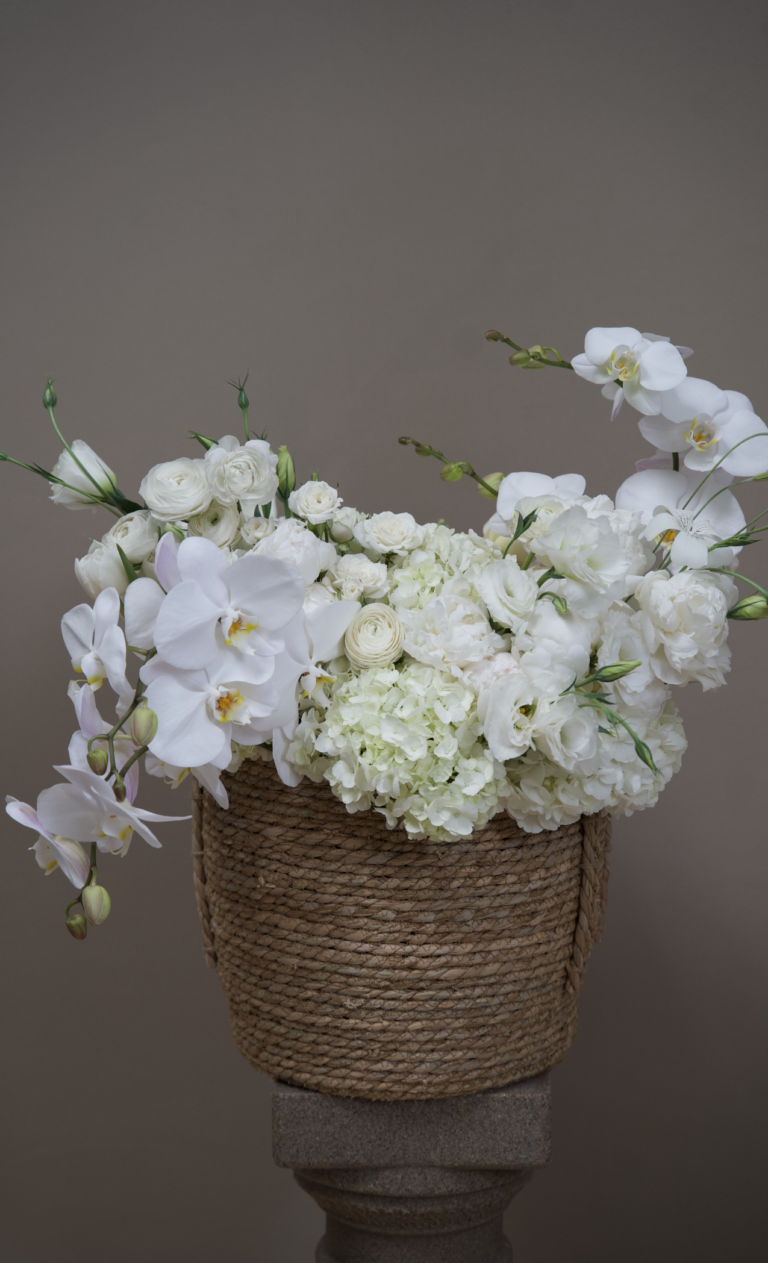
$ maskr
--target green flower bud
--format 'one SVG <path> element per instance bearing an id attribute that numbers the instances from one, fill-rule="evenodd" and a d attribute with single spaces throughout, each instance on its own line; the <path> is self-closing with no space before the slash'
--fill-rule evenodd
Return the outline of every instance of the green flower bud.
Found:
<path id="1" fill-rule="evenodd" d="M 618 680 L 632 671 L 642 664 L 640 660 L 634 660 L 632 661 L 620 661 L 616 663 L 608 665 L 598 670 L 590 679 L 600 682 L 609 683 Z"/>
<path id="2" fill-rule="evenodd" d="M 483 481 L 491 486 L 495 490 L 492 492 L 478 483 L 478 490 L 483 497 L 490 499 L 495 499 L 500 485 L 505 475 L 500 472 L 495 472 L 484 476 Z"/>
<path id="3" fill-rule="evenodd" d="M 66 917 L 66 926 L 68 931 L 72 937 L 78 940 L 84 940 L 87 935 L 87 923 L 85 918 L 81 913 Z"/>
<path id="4" fill-rule="evenodd" d="M 281 495 L 285 498 L 295 489 L 296 481 L 294 464 L 288 449 L 285 445 L 280 445 L 278 454 L 277 473 Z"/>
<path id="5" fill-rule="evenodd" d="M 240 388 L 238 395 L 238 405 L 241 410 L 247 410 L 249 406 L 249 400 L 245 391 L 244 384 Z"/>
<path id="6" fill-rule="evenodd" d="M 552 596 L 552 604 L 557 613 L 564 616 L 568 611 L 567 600 L 563 597 L 559 595 Z"/>
<path id="7" fill-rule="evenodd" d="M 149 745 L 156 735 L 158 728 L 158 721 L 156 713 L 144 704 L 131 714 L 129 726 L 131 738 L 137 746 Z"/>
<path id="8" fill-rule="evenodd" d="M 46 410 L 50 408 L 55 408 L 57 404 L 57 396 L 53 388 L 53 378 L 48 378 L 43 397 L 43 403 Z"/>
<path id="9" fill-rule="evenodd" d="M 527 367 L 530 362 L 531 358 L 530 352 L 526 350 L 522 350 L 515 353 L 509 357 L 509 363 L 516 367 Z"/>
<path id="10" fill-rule="evenodd" d="M 447 482 L 452 482 L 460 480 L 463 474 L 462 464 L 457 462 L 452 462 L 443 466 L 440 473 L 440 477 Z"/>
<path id="11" fill-rule="evenodd" d="M 768 602 L 763 594 L 756 592 L 738 601 L 727 613 L 727 618 L 742 621 L 762 619 L 768 617 Z"/>
<path id="12" fill-rule="evenodd" d="M 102 776 L 106 773 L 109 761 L 107 753 L 101 748 L 96 747 L 88 752 L 87 757 L 88 766 L 97 776 Z"/>
<path id="13" fill-rule="evenodd" d="M 82 891 L 81 900 L 85 914 L 89 923 L 95 926 L 102 924 L 107 918 L 111 909 L 111 902 L 110 897 L 106 889 L 98 885 L 89 885 Z"/>
<path id="14" fill-rule="evenodd" d="M 113 790 L 115 797 L 118 802 L 124 802 L 127 796 L 127 791 L 123 779 L 117 774 L 113 783 Z"/>

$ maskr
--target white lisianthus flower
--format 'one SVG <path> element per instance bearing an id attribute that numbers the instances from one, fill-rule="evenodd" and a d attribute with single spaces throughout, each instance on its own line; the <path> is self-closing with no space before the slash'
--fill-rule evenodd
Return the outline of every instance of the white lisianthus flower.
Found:
<path id="1" fill-rule="evenodd" d="M 206 538 L 220 548 L 231 548 L 239 538 L 241 516 L 236 506 L 219 504 L 214 502 L 205 511 L 190 518 L 188 525 L 188 536 Z"/>
<path id="2" fill-rule="evenodd" d="M 403 644 L 408 654 L 419 662 L 450 670 L 455 675 L 460 675 L 460 669 L 489 656 L 506 647 L 504 639 L 493 631 L 481 608 L 475 602 L 465 597 L 445 594 L 431 600 L 422 610 L 399 609 L 404 628 Z"/>
<path id="3" fill-rule="evenodd" d="M 516 557 L 509 556 L 503 560 L 494 562 L 483 570 L 476 580 L 476 588 L 486 605 L 491 616 L 497 623 L 516 631 L 532 612 L 539 595 L 536 578 L 529 572 L 521 570 Z"/>
<path id="4" fill-rule="evenodd" d="M 572 358 L 572 366 L 578 376 L 602 386 L 609 397 L 614 399 L 613 418 L 617 415 L 624 398 L 638 411 L 647 415 L 657 415 L 661 408 L 660 393 L 671 390 L 682 382 L 687 372 L 681 351 L 666 339 L 655 335 L 644 335 L 632 327 L 596 328 L 586 333 L 585 352 Z"/>
<path id="5" fill-rule="evenodd" d="M 582 678 L 587 676 L 592 647 L 596 643 L 599 634 L 597 621 L 583 618 L 569 609 L 564 615 L 557 611 L 550 600 L 545 599 L 538 602 L 524 626 L 519 629 L 515 639 L 516 647 L 528 656 L 535 651 L 536 661 L 567 666 L 573 678 Z"/>
<path id="6" fill-rule="evenodd" d="M 74 669 L 82 673 L 92 688 L 99 688 L 106 677 L 119 697 L 130 692 L 126 677 L 126 641 L 119 625 L 120 601 L 117 590 L 110 588 L 97 595 L 93 608 L 83 603 L 65 614 L 61 622 L 62 635 Z"/>
<path id="7" fill-rule="evenodd" d="M 597 613 L 614 599 L 621 599 L 628 594 L 629 559 L 606 518 L 589 518 L 582 507 L 574 506 L 555 518 L 547 532 L 532 542 L 532 548 L 541 563 L 554 568 L 566 581 L 561 590 L 574 610 L 589 617 Z"/>
<path id="8" fill-rule="evenodd" d="M 205 470 L 213 498 L 222 505 L 234 505 L 239 502 L 243 512 L 251 515 L 256 507 L 271 502 L 277 492 L 279 483 L 276 469 L 278 457 L 271 450 L 266 440 L 248 440 L 242 447 L 234 436 L 225 436 L 216 444 L 207 450 L 204 459 Z"/>
<path id="9" fill-rule="evenodd" d="M 597 669 L 619 662 L 639 661 L 640 665 L 626 675 L 610 684 L 611 691 L 618 699 L 625 713 L 642 715 L 650 720 L 659 714 L 669 697 L 669 689 L 657 676 L 652 667 L 649 650 L 642 632 L 642 615 L 624 605 L 611 608 L 601 619 L 599 647 L 597 653 Z"/>
<path id="10" fill-rule="evenodd" d="M 113 588 L 120 594 L 124 593 L 128 585 L 128 577 L 114 541 L 108 545 L 93 541 L 87 554 L 75 561 L 74 566 L 76 578 L 86 593 L 93 599 L 105 590 Z"/>
<path id="11" fill-rule="evenodd" d="M 390 606 L 374 603 L 361 608 L 348 627 L 345 636 L 345 654 L 353 665 L 359 668 L 384 667 L 396 661 L 403 653 L 403 626 L 395 611 Z"/>
<path id="12" fill-rule="evenodd" d="M 408 513 L 383 512 L 359 522 L 354 529 L 354 536 L 364 549 L 368 549 L 379 554 L 393 554 L 397 556 L 404 556 L 420 546 L 424 539 L 426 528 L 417 524 L 412 515 Z"/>
<path id="13" fill-rule="evenodd" d="M 259 541 L 253 550 L 256 555 L 274 558 L 296 567 L 300 572 L 306 584 L 314 583 L 320 573 L 330 569 L 338 555 L 332 544 L 320 540 L 301 522 L 294 518 L 286 520 L 281 518 L 275 530 Z"/>
<path id="14" fill-rule="evenodd" d="M 288 501 L 289 508 L 297 516 L 314 525 L 322 524 L 331 520 L 343 502 L 334 488 L 324 481 L 310 481 L 291 492 Z"/>
<path id="15" fill-rule="evenodd" d="M 336 592 L 324 584 L 315 582 L 307 586 L 305 594 L 303 607 L 305 612 L 308 613 L 322 605 L 335 603 L 337 596 Z"/>
<path id="16" fill-rule="evenodd" d="M 263 539 L 275 531 L 280 520 L 271 516 L 269 518 L 241 513 L 239 531 L 242 542 L 248 548 L 252 548 Z"/>
<path id="17" fill-rule="evenodd" d="M 361 519 L 362 515 L 355 509 L 351 507 L 342 507 L 334 510 L 330 529 L 333 540 L 338 543 L 345 543 L 351 541 L 354 537 L 354 528 Z"/>
<path id="18" fill-rule="evenodd" d="M 542 727 L 547 713 L 560 699 L 561 693 L 574 681 L 568 668 L 557 664 L 550 667 L 533 660 L 531 655 L 523 655 L 519 671 L 507 673 L 496 679 L 478 698 L 478 715 L 483 725 L 483 731 L 491 751 L 501 761 L 517 758 L 533 745 L 537 731 Z"/>
<path id="19" fill-rule="evenodd" d="M 593 770 L 598 743 L 598 719 L 594 709 L 582 707 L 572 694 L 559 698 L 541 712 L 535 725 L 535 745 L 556 765 L 568 772 Z"/>
<path id="20" fill-rule="evenodd" d="M 388 573 L 386 563 L 372 561 L 363 553 L 351 553 L 336 557 L 328 571 L 325 582 L 331 584 L 337 591 L 341 590 L 343 584 L 350 581 L 358 585 L 362 594 L 369 600 L 376 600 L 386 595 L 389 587 Z"/>
<path id="21" fill-rule="evenodd" d="M 140 494 L 154 517 L 158 522 L 175 522 L 204 512 L 209 506 L 213 497 L 206 475 L 206 469 L 204 460 L 184 457 L 173 461 L 157 464 L 150 469 L 140 484 Z"/>
<path id="22" fill-rule="evenodd" d="M 159 526 L 147 510 L 136 510 L 120 518 L 102 539 L 102 544 L 106 547 L 120 546 L 130 562 L 138 566 L 150 557 L 156 548 L 160 535 Z"/>
<path id="23" fill-rule="evenodd" d="M 83 440 L 75 440 L 71 445 L 71 452 L 64 449 L 51 472 L 69 486 L 63 486 L 53 482 L 49 484 L 52 492 L 51 499 L 56 503 L 73 510 L 95 508 L 92 497 L 99 497 L 100 492 L 108 493 L 116 489 L 115 475 L 101 458 Z"/>
<path id="24" fill-rule="evenodd" d="M 750 399 L 739 392 L 722 390 L 707 380 L 689 377 L 677 387 L 662 395 L 661 416 L 641 419 L 639 427 L 644 437 L 662 451 L 683 453 L 684 464 L 689 469 L 705 472 L 719 466 L 724 472 L 737 477 L 749 477 L 768 471 L 768 427 L 755 415 Z"/>
<path id="25" fill-rule="evenodd" d="M 655 570 L 639 582 L 635 595 L 640 611 L 640 626 L 651 660 L 653 671 L 664 683 L 682 685 L 692 681 L 699 681 L 705 691 L 720 686 L 730 666 L 730 652 L 726 643 L 728 635 L 727 611 L 738 599 L 738 591 L 733 581 L 727 576 L 692 570 L 683 571 L 673 576 L 666 571 Z"/>

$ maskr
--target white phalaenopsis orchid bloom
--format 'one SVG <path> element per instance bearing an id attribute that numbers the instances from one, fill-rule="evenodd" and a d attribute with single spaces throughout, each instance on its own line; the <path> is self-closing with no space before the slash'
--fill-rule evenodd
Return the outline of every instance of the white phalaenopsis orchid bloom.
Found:
<path id="1" fill-rule="evenodd" d="M 222 648 L 229 645 L 244 656 L 273 657 L 284 649 L 282 631 L 302 608 L 305 592 L 304 582 L 295 568 L 277 559 L 249 554 L 230 564 L 225 554 L 210 541 L 202 538 L 189 538 L 179 546 L 176 560 L 181 581 L 173 587 L 159 608 L 154 635 L 158 654 L 171 665 L 188 670 L 200 669 L 214 661 Z M 262 672 L 258 684 L 269 677 Z"/>
<path id="2" fill-rule="evenodd" d="M 34 851 L 38 864 L 48 876 L 58 866 L 76 889 L 81 889 L 86 883 L 90 869 L 88 856 L 80 843 L 72 839 L 50 832 L 42 822 L 37 812 L 30 806 L 10 796 L 6 796 L 6 813 L 19 823 L 33 829 L 40 835 L 37 841 L 30 849 Z"/>
<path id="3" fill-rule="evenodd" d="M 661 407 L 660 394 L 677 386 L 688 373 L 680 350 L 690 353 L 688 348 L 678 348 L 661 336 L 644 334 L 632 327 L 595 327 L 588 332 L 585 339 L 585 353 L 573 357 L 572 364 L 575 373 L 586 380 L 602 385 L 607 396 L 614 399 L 613 418 L 617 415 L 624 398 L 638 411 L 647 415 L 657 415 Z"/>
<path id="4" fill-rule="evenodd" d="M 639 423 L 640 431 L 647 440 L 663 451 L 683 453 L 684 464 L 692 470 L 705 472 L 717 466 L 733 476 L 748 477 L 768 471 L 768 427 L 755 415 L 749 398 L 739 392 L 722 390 L 710 382 L 696 378 L 688 378 L 662 397 L 661 416 L 642 419 Z"/>
<path id="5" fill-rule="evenodd" d="M 92 607 L 86 604 L 75 607 L 62 618 L 61 627 L 63 639 L 71 658 L 73 668 L 82 673 L 92 687 L 99 688 L 106 677 L 114 691 L 121 695 L 130 691 L 126 678 L 126 645 L 123 633 L 118 624 L 120 613 L 120 598 L 115 588 L 108 588 L 98 595 Z"/>
<path id="6" fill-rule="evenodd" d="M 718 470 L 697 490 L 703 476 L 691 470 L 646 468 L 630 476 L 619 488 L 616 495 L 616 507 L 638 513 L 646 526 L 661 513 L 690 515 L 679 525 L 671 524 L 664 527 L 664 533 L 681 530 L 697 542 L 693 544 L 694 556 L 701 557 L 701 543 L 707 548 L 708 561 L 696 563 L 697 568 L 703 564 L 726 567 L 741 549 L 732 547 L 708 551 L 712 543 L 738 535 L 746 525 L 745 517 L 734 495 L 726 488 L 730 480 Z M 686 544 L 685 538 L 671 557 L 673 570 L 685 565 L 691 567 L 694 563 L 678 559 L 685 556 Z M 713 537 L 709 542 L 699 533 L 702 523 L 706 523 L 705 531 Z M 667 546 L 676 542 L 676 537 L 669 536 Z M 656 538 L 659 533 L 654 530 L 653 535 L 647 534 L 647 538 Z"/>
<path id="7" fill-rule="evenodd" d="M 286 650 L 299 665 L 301 690 L 311 697 L 319 681 L 329 678 L 322 666 L 345 653 L 344 636 L 351 622 L 360 612 L 361 607 L 358 601 L 339 600 L 318 606 L 294 621 L 286 635 Z"/>
<path id="8" fill-rule="evenodd" d="M 702 569 L 709 564 L 710 549 L 720 540 L 708 519 L 688 510 L 667 510 L 661 507 L 651 519 L 645 532 L 645 539 L 657 541 L 657 547 L 670 550 L 670 560 L 674 568 Z"/>
<path id="9" fill-rule="evenodd" d="M 68 690 L 68 694 L 74 705 L 79 727 L 70 740 L 68 748 L 70 764 L 83 770 L 89 769 L 87 758 L 90 749 L 99 748 L 109 753 L 108 741 L 93 741 L 93 746 L 89 745 L 92 739 L 108 732 L 113 726 L 112 722 L 105 723 L 98 710 L 93 689 L 90 685 L 71 681 Z M 118 768 L 127 762 L 138 748 L 127 733 L 120 731 L 114 736 L 113 743 Z M 125 782 L 128 800 L 134 802 L 138 791 L 140 766 L 137 760 L 125 773 Z M 123 714 L 128 710 L 133 699 L 132 695 L 122 698 L 118 705 L 118 714 Z M 106 780 L 108 769 L 102 778 Z"/>
<path id="10" fill-rule="evenodd" d="M 115 476 L 102 459 L 83 440 L 74 440 L 69 451 L 63 450 L 51 473 L 68 485 L 64 487 L 58 483 L 49 483 L 52 492 L 51 499 L 56 503 L 73 510 L 91 508 L 95 510 L 94 497 L 98 499 L 102 492 L 108 494 L 116 489 Z"/>
<path id="11" fill-rule="evenodd" d="M 206 789 L 208 790 L 222 809 L 227 810 L 229 803 L 227 792 L 220 779 L 220 774 L 231 762 L 229 749 L 225 747 L 218 763 L 210 763 L 195 767 L 182 767 L 161 761 L 149 751 L 145 758 L 145 769 L 148 775 L 163 778 L 165 782 L 173 788 L 178 788 L 190 773 Z"/>

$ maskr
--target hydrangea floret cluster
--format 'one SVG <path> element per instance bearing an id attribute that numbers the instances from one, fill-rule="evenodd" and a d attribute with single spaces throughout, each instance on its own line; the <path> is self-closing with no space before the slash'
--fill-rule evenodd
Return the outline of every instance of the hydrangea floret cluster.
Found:
<path id="1" fill-rule="evenodd" d="M 88 600 L 63 615 L 62 636 L 76 678 L 68 684 L 77 722 L 57 784 L 42 790 L 34 807 L 9 797 L 7 813 L 38 835 L 32 849 L 44 873 L 60 869 L 76 891 L 66 908 L 66 928 L 78 940 L 110 914 L 110 897 L 97 878 L 101 855 L 125 855 L 136 832 L 152 847 L 160 846 L 153 827 L 170 819 L 137 806 L 140 767 L 176 788 L 191 774 L 226 809 L 224 772 L 236 773 L 244 760 L 271 760 L 286 787 L 324 781 L 351 813 L 373 810 L 415 839 L 464 840 L 502 811 L 532 834 L 599 812 L 628 813 L 651 806 L 680 765 L 686 742 L 672 689 L 696 682 L 706 691 L 723 685 L 730 663 L 728 623 L 768 617 L 768 591 L 737 571 L 741 549 L 761 538 L 768 510 L 747 522 L 737 497 L 739 483 L 768 479 L 768 430 L 744 395 L 687 375 L 688 349 L 630 327 L 590 329 L 583 353 L 568 362 L 551 346 L 522 347 L 494 329 L 486 339 L 511 347 L 511 364 L 527 370 L 562 369 L 602 387 L 616 417 L 624 400 L 640 414 L 639 432 L 655 449 L 610 497 L 588 494 L 582 475 L 497 471 L 482 478 L 472 466 L 408 436 L 399 442 L 441 462 L 444 482 L 470 477 L 495 508 L 479 534 L 389 511 L 366 514 L 345 504 L 336 487 L 314 475 L 300 486 L 288 448 L 271 449 L 266 435 L 250 438 L 245 382 L 235 382 L 245 437 L 193 435 L 203 452 L 154 465 L 142 479 L 137 502 L 120 492 L 113 471 L 84 441 L 65 441 L 55 418 L 56 394 L 49 380 L 42 400 L 64 449 L 51 471 L 0 456 L 49 480 L 53 501 L 73 510 L 106 510 L 116 520 L 74 565 Z M 751 590 L 740 597 L 737 578 Z"/>

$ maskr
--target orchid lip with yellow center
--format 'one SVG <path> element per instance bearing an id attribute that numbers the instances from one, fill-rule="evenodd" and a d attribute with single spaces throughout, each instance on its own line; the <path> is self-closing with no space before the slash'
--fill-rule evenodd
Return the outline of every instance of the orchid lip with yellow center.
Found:
<path id="1" fill-rule="evenodd" d="M 609 364 L 611 376 L 623 382 L 629 379 L 638 371 L 639 363 L 637 355 L 627 347 L 618 347 L 612 352 Z"/>
<path id="2" fill-rule="evenodd" d="M 250 622 L 238 611 L 230 610 L 223 620 L 223 628 L 225 636 L 225 644 L 234 646 L 243 649 L 249 646 L 250 635 L 259 628 L 258 621 Z"/>
<path id="3" fill-rule="evenodd" d="M 703 415 L 694 418 L 689 429 L 685 433 L 685 437 L 691 445 L 700 451 L 704 451 L 718 443 L 720 437 L 716 427 L 711 417 L 707 415 Z"/>
<path id="4" fill-rule="evenodd" d="M 234 688 L 227 689 L 222 687 L 217 690 L 217 694 L 214 699 L 214 716 L 220 723 L 237 722 L 247 722 L 249 716 L 243 695 L 240 691 Z"/>

